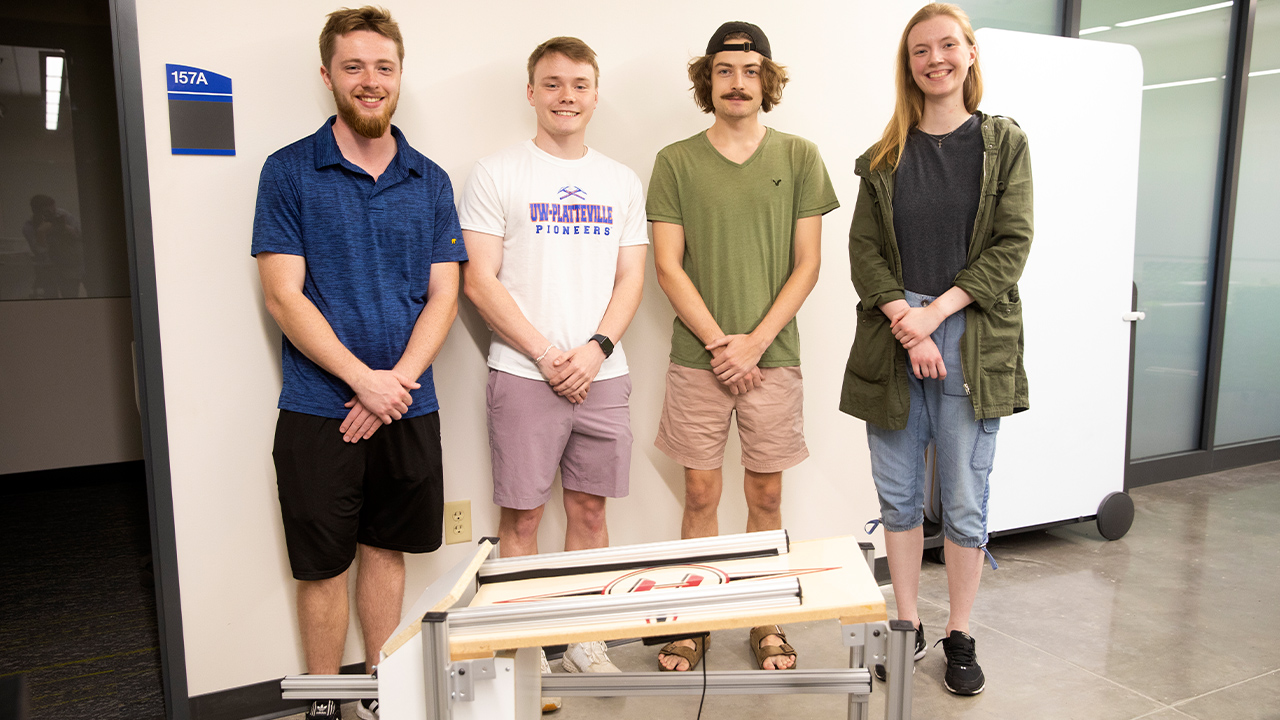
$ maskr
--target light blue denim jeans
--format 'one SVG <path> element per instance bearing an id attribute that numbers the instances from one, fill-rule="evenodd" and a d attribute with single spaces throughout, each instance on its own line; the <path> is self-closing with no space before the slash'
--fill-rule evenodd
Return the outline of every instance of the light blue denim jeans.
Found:
<path id="1" fill-rule="evenodd" d="M 931 336 L 940 350 L 947 373 L 946 379 L 917 379 L 908 366 L 910 407 L 906 429 L 888 430 L 868 422 L 867 427 L 873 477 L 881 507 L 881 520 L 887 530 L 897 532 L 911 530 L 923 524 L 926 477 L 925 449 L 932 438 L 937 451 L 935 463 L 943 507 L 943 533 L 960 547 L 983 547 L 987 541 L 988 481 L 994 458 L 999 418 L 976 420 L 972 404 L 966 392 L 960 357 L 960 345 L 966 324 L 963 309 L 946 319 Z M 936 298 L 907 291 L 906 300 L 913 307 L 925 306 Z"/>

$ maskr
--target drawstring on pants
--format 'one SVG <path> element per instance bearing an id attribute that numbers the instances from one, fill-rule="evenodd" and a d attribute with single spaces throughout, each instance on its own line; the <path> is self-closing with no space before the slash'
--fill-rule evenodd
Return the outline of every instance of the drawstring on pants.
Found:
<path id="1" fill-rule="evenodd" d="M 991 566 L 992 570 L 998 570 L 998 566 L 993 556 L 987 548 L 987 543 L 985 542 L 978 547 L 985 555 L 989 562 Z"/>

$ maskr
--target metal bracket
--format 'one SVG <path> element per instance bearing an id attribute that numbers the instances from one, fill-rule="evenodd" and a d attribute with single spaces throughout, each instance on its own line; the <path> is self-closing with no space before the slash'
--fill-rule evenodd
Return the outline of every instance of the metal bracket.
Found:
<path id="1" fill-rule="evenodd" d="M 862 647 L 878 662 L 883 662 L 888 647 L 889 629 L 885 622 L 876 622 L 872 623 L 841 625 L 843 644 L 848 648 Z"/>
<path id="2" fill-rule="evenodd" d="M 492 680 L 496 678 L 496 667 L 494 657 L 453 662 L 450 667 L 449 677 L 450 693 L 454 700 L 470 702 L 475 700 L 474 682 L 485 680 Z"/>
<path id="3" fill-rule="evenodd" d="M 867 630 L 867 624 L 852 624 L 841 626 L 842 638 L 844 646 L 849 647 L 861 647 L 865 645 Z"/>

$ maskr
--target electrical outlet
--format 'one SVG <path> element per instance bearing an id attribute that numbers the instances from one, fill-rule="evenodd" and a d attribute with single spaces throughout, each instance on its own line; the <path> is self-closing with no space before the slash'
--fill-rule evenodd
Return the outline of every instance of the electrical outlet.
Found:
<path id="1" fill-rule="evenodd" d="M 444 535 L 446 544 L 452 544 L 470 542 L 472 538 L 471 513 L 471 505 L 469 500 L 452 501 L 444 504 Z"/>

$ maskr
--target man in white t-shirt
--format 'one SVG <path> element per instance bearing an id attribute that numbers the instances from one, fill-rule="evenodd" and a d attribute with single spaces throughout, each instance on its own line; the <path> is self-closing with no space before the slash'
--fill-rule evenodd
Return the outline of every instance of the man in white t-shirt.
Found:
<path id="1" fill-rule="evenodd" d="M 586 146 L 585 131 L 598 101 L 598 67 L 593 50 L 577 38 L 556 37 L 537 47 L 529 58 L 527 96 L 537 118 L 536 137 L 479 161 L 460 198 L 460 218 L 470 261 L 464 265 L 465 292 L 494 332 L 490 347 L 487 398 L 495 503 L 502 507 L 499 534 L 503 557 L 537 554 L 537 530 L 558 468 L 561 472 L 566 520 L 565 550 L 607 547 L 606 498 L 627 495 L 632 436 L 629 425 L 630 378 L 620 340 L 640 304 L 648 239 L 642 185 L 634 171 Z M 600 642 L 569 646 L 563 663 L 567 671 L 616 671 Z"/>

